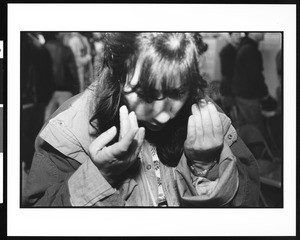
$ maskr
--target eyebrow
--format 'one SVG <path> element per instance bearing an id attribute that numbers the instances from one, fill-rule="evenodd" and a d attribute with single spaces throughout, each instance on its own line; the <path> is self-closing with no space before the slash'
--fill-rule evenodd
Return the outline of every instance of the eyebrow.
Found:
<path id="1" fill-rule="evenodd" d="M 166 91 L 170 92 L 171 91 L 187 91 L 189 89 L 189 85 L 186 83 L 182 83 L 178 86 L 171 86 L 166 88 L 165 87 Z"/>

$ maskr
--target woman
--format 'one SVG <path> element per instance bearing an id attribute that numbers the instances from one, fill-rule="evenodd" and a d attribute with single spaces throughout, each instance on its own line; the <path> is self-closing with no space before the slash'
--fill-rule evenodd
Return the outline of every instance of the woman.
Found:
<path id="1" fill-rule="evenodd" d="M 25 190 L 25 203 L 31 206 L 175 206 L 189 207 L 257 206 L 259 186 L 257 163 L 249 151 L 238 137 L 228 118 L 223 113 L 218 112 L 214 104 L 204 96 L 205 81 L 201 77 L 198 62 L 199 56 L 207 49 L 199 34 L 193 33 L 110 33 L 105 35 L 105 65 L 98 79 L 83 93 L 66 102 L 43 128 L 36 139 L 36 152 Z"/>

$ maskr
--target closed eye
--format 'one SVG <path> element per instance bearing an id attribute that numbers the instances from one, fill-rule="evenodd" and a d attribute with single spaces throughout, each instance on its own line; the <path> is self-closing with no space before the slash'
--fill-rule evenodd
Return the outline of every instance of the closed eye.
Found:
<path id="1" fill-rule="evenodd" d="M 188 93 L 189 92 L 183 89 L 173 89 L 175 90 L 171 90 L 168 94 L 168 97 L 174 99 L 181 99 L 187 95 Z"/>
<path id="2" fill-rule="evenodd" d="M 136 88 L 138 89 L 135 89 L 135 92 L 141 100 L 142 101 L 144 101 L 148 103 L 152 103 L 153 101 L 157 101 L 162 100 L 168 97 L 169 98 L 176 100 L 179 100 L 183 98 L 187 95 L 188 95 L 188 91 L 186 89 L 182 88 L 174 89 L 166 91 L 166 93 L 161 93 L 163 92 L 153 89 L 148 89 L 146 92 L 140 88 Z"/>

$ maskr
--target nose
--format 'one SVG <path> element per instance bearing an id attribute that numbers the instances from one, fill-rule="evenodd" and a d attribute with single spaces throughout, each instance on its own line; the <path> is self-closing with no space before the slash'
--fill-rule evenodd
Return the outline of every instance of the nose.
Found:
<path id="1" fill-rule="evenodd" d="M 166 98 L 167 99 L 157 101 L 154 106 L 156 111 L 155 111 L 156 113 L 154 119 L 155 122 L 159 124 L 164 124 L 168 122 L 173 116 L 172 111 L 172 107 L 168 99 Z"/>
<path id="2" fill-rule="evenodd" d="M 164 111 L 162 112 L 160 112 L 156 117 L 154 120 L 159 124 L 164 124 L 168 122 L 171 118 L 171 116 L 168 112 Z"/>

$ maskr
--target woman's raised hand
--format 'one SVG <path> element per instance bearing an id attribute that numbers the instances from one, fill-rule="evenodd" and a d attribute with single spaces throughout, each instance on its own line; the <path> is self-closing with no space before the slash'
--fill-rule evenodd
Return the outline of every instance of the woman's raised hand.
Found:
<path id="1" fill-rule="evenodd" d="M 101 173 L 112 186 L 116 178 L 129 168 L 136 160 L 141 148 L 144 139 L 145 133 L 145 129 L 141 127 L 139 129 L 136 116 L 134 112 L 129 113 L 125 105 L 120 108 L 120 128 L 119 141 L 110 146 L 105 146 L 116 136 L 117 130 L 115 126 L 109 129 L 96 138 L 89 146 L 89 154 L 91 159 L 98 168 Z"/>
<path id="2" fill-rule="evenodd" d="M 223 146 L 223 129 L 220 117 L 216 108 L 211 102 L 207 102 L 203 99 L 197 104 L 192 104 L 192 115 L 190 116 L 188 121 L 187 136 L 184 146 L 184 152 L 188 160 L 193 164 L 197 166 L 197 162 L 201 166 L 209 165 L 218 157 Z"/>

